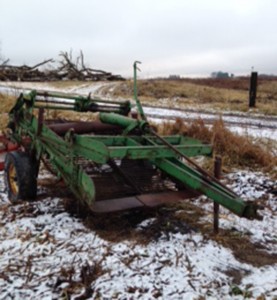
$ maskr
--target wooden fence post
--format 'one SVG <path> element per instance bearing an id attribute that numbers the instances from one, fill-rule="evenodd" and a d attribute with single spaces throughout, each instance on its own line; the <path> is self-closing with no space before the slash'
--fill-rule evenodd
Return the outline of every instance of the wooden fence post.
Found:
<path id="1" fill-rule="evenodd" d="M 249 99 L 249 107 L 255 107 L 256 103 L 256 99 L 257 85 L 258 73 L 256 72 L 252 72 L 251 75 L 250 82 Z"/>

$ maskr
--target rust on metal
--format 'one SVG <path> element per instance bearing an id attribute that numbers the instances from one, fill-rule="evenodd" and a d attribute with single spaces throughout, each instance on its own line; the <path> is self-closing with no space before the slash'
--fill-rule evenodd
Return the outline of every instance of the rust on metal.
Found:
<path id="1" fill-rule="evenodd" d="M 222 184 L 216 177 L 211 175 L 198 165 L 191 159 L 169 143 L 162 137 L 155 132 L 155 131 L 151 129 L 151 133 L 155 136 L 163 143 L 171 149 L 177 154 L 191 164 L 197 170 L 203 175 L 202 179 L 203 179 L 209 183 L 213 181 L 214 182 L 215 182 L 227 191 L 232 195 L 236 196 L 236 194 L 230 189 Z"/>
<path id="2" fill-rule="evenodd" d="M 9 114 L 10 121 L 9 126 L 11 133 L 10 139 L 17 142 L 21 148 L 29 151 L 31 163 L 35 163 L 34 158 L 38 160 L 45 157 L 64 180 L 75 196 L 94 210 L 100 212 L 115 211 L 146 206 L 151 207 L 166 203 L 170 203 L 194 196 L 200 192 L 241 217 L 252 219 L 258 217 L 255 203 L 247 203 L 219 181 L 216 169 L 215 176 L 210 175 L 188 157 L 200 154 L 211 154 L 211 147 L 200 142 L 193 139 L 184 139 L 180 136 L 160 137 L 146 120 L 141 104 L 135 92 L 135 98 L 138 111 L 138 119 L 131 118 L 130 110 L 132 106 L 130 101 L 115 101 L 72 95 L 56 93 L 33 91 L 27 95 L 21 95 Z M 99 121 L 89 122 L 63 121 L 58 119 L 43 121 L 43 109 L 67 110 L 79 112 L 99 111 Z M 38 119 L 32 109 L 40 109 Z M 62 99 L 62 104 L 58 105 L 55 98 Z M 9 148 L 3 143 L 4 153 Z M 215 218 L 218 218 L 218 212 L 215 208 Z M 185 188 L 195 192 L 185 192 Z M 137 70 L 135 62 L 133 69 Z M 26 190 L 32 190 L 29 186 Z"/>
<path id="3" fill-rule="evenodd" d="M 114 199 L 108 200 L 96 201 L 91 208 L 93 212 L 103 213 L 107 213 L 112 212 L 125 210 L 129 209 L 142 207 L 144 206 L 141 201 L 138 200 L 137 197 L 133 196 L 134 197 L 129 197 Z"/>
<path id="4" fill-rule="evenodd" d="M 172 203 L 186 199 L 194 197 L 197 195 L 195 192 L 184 190 L 185 191 L 167 192 L 158 193 L 150 194 L 146 194 L 137 196 L 137 197 L 143 204 L 147 206 L 152 207 L 168 203 L 168 204 Z"/>
<path id="5" fill-rule="evenodd" d="M 122 128 L 118 126 L 107 124 L 105 124 L 99 121 L 85 122 L 80 121 L 78 122 L 71 122 L 56 124 L 50 124 L 48 127 L 52 130 L 57 134 L 61 136 L 65 135 L 68 130 L 73 129 L 75 133 L 79 134 L 92 133 L 114 133 L 119 134 L 122 132 Z"/>
<path id="6" fill-rule="evenodd" d="M 39 108 L 38 118 L 38 122 L 37 135 L 39 136 L 41 133 L 43 123 L 44 119 L 44 110 L 43 108 Z"/>
<path id="7" fill-rule="evenodd" d="M 167 192 L 147 194 L 140 195 L 107 200 L 97 201 L 94 204 L 91 208 L 94 212 L 102 213 L 106 213 L 127 210 L 136 208 L 149 207 L 154 207 L 159 206 L 165 204 L 169 204 L 196 196 L 195 192 L 191 192 L 186 190 L 186 191 Z"/>
<path id="8" fill-rule="evenodd" d="M 213 204 L 214 219 L 213 220 L 213 229 L 215 234 L 218 234 L 219 230 L 219 207 L 220 207 L 218 203 L 214 201 Z M 222 160 L 220 156 L 216 156 L 214 164 L 214 176 L 218 179 L 220 179 L 221 175 Z"/>
<path id="9" fill-rule="evenodd" d="M 16 143 L 11 142 L 6 136 L 2 135 L 0 135 L 0 171 L 3 171 L 4 169 L 4 161 L 5 155 L 7 152 L 11 152 L 17 150 L 19 147 L 20 146 Z"/>
<path id="10" fill-rule="evenodd" d="M 140 194 L 141 192 L 141 190 L 139 188 L 131 178 L 125 174 L 123 170 L 118 166 L 117 165 L 114 160 L 110 159 L 109 161 L 109 165 L 120 175 L 122 176 L 122 177 L 128 185 L 132 186 L 136 193 Z"/>

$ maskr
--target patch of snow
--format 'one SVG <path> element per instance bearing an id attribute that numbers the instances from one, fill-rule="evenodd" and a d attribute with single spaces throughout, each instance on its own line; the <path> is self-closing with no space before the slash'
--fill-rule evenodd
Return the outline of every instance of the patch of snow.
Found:
<path id="1" fill-rule="evenodd" d="M 144 107 L 145 113 L 150 116 L 150 120 L 154 122 L 161 123 L 168 121 L 174 122 L 177 117 L 181 118 L 185 120 L 192 120 L 200 118 L 204 120 L 213 121 L 217 120 L 220 118 L 222 118 L 226 125 L 231 131 L 240 135 L 247 135 L 258 138 L 265 138 L 275 140 L 277 141 L 277 117 L 252 117 L 241 115 L 238 116 L 226 115 L 218 113 L 213 114 L 209 113 L 199 112 L 186 111 L 163 108 Z"/>
<path id="2" fill-rule="evenodd" d="M 237 261 L 230 250 L 210 240 L 205 239 L 200 233 L 169 233 L 166 239 L 163 235 L 157 240 L 144 245 L 130 241 L 110 242 L 100 237 L 97 232 L 85 227 L 79 219 L 71 216 L 64 210 L 61 199 L 47 197 L 33 203 L 12 205 L 7 205 L 6 198 L 2 191 L 0 201 L 0 299 L 56 299 L 61 298 L 69 286 L 68 278 L 63 280 L 65 270 L 72 273 L 71 280 L 81 282 L 82 275 L 81 271 L 84 266 L 92 266 L 100 265 L 102 271 L 91 284 L 91 299 L 194 299 L 201 296 L 210 299 L 243 299 L 242 295 L 233 296 L 231 290 L 233 285 L 232 280 L 226 273 L 229 269 L 234 269 L 244 274 L 242 281 L 238 287 L 242 290 L 250 289 L 254 298 L 263 294 L 270 298 L 276 297 L 277 265 L 258 268 Z M 238 230 L 250 230 L 255 237 L 261 240 L 261 236 L 276 231 L 276 220 L 267 213 L 267 218 L 261 223 L 240 219 L 230 214 L 230 221 L 223 226 L 237 226 Z M 241 192 L 248 188 L 246 176 L 241 181 L 233 174 L 234 179 L 233 188 L 241 186 Z M 141 232 L 156 221 L 154 217 L 140 223 L 137 227 Z M 81 283 L 70 293 L 73 299 L 84 292 L 84 288 Z M 258 197 L 263 194 L 260 190 L 258 194 L 250 188 L 252 194 Z M 261 176 L 256 176 L 260 186 L 262 184 Z M 3 183 L 3 172 L 0 172 L 0 183 Z M 248 178 L 253 178 L 253 174 L 249 173 Z"/>
<path id="3" fill-rule="evenodd" d="M 270 139 L 271 140 L 277 141 L 277 129 L 269 128 L 257 128 L 249 126 L 250 127 L 236 126 L 229 126 L 227 123 L 227 126 L 230 130 L 231 131 L 239 135 L 246 136 L 250 136 L 256 138 Z"/>
<path id="4" fill-rule="evenodd" d="M 258 243 L 262 245 L 271 253 L 277 253 L 277 244 L 276 240 L 277 224 L 277 197 L 274 191 L 276 192 L 277 187 L 275 182 L 261 172 L 241 171 L 228 174 L 227 179 L 233 183 L 227 185 L 243 199 L 261 202 L 262 207 L 264 203 L 264 209 L 258 211 L 262 218 L 262 220 L 250 220 L 236 216 L 223 207 L 220 207 L 220 227 L 227 229 L 235 230 L 243 234 L 249 235 L 253 243 Z M 205 196 L 197 198 L 196 203 L 209 212 L 209 216 L 204 216 L 203 221 L 211 220 L 213 209 L 213 205 L 209 200 L 208 202 Z"/>

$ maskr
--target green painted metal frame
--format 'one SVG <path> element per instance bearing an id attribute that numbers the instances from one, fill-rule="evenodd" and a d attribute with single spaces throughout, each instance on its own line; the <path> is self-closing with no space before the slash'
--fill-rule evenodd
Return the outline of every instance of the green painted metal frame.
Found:
<path id="1" fill-rule="evenodd" d="M 58 176 L 62 177 L 75 195 L 85 203 L 92 207 L 95 199 L 95 188 L 93 182 L 83 169 L 74 162 L 77 157 L 82 157 L 99 164 L 105 164 L 111 159 L 121 159 L 125 158 L 132 159 L 147 159 L 176 157 L 176 154 L 164 146 L 158 143 L 155 146 L 151 145 L 142 145 L 149 139 L 156 140 L 156 138 L 149 136 L 145 137 L 141 136 L 84 136 L 68 132 L 64 139 L 60 137 L 45 125 L 42 125 L 40 132 L 37 118 L 29 113 L 31 111 L 25 110 L 22 105 L 20 110 L 13 110 L 10 117 L 12 121 L 17 120 L 16 129 L 13 134 L 13 140 L 20 144 L 28 137 L 31 142 L 28 149 L 35 152 L 38 160 L 40 159 L 42 155 L 46 155 Z M 194 139 L 187 138 L 180 136 L 167 136 L 167 141 L 173 144 L 183 153 L 189 156 L 204 155 L 211 155 L 213 148 L 209 145 L 204 145 Z"/>
<path id="2" fill-rule="evenodd" d="M 55 92 L 49 92 L 33 90 L 27 94 L 21 94 L 17 101 L 16 105 L 11 112 L 20 110 L 20 107 L 26 104 L 26 106 L 31 111 L 36 108 L 41 108 L 59 110 L 70 110 L 78 112 L 89 112 L 87 111 L 97 112 L 104 111 L 113 112 L 120 115 L 127 115 L 130 111 L 132 107 L 130 101 L 117 101 L 105 100 L 97 98 L 91 98 L 90 95 L 87 97 L 72 94 L 67 94 Z M 53 99 L 60 99 L 58 101 Z"/>
<path id="3" fill-rule="evenodd" d="M 10 113 L 10 127 L 14 130 L 11 138 L 19 144 L 23 144 L 23 140 L 27 137 L 30 141 L 28 148 L 36 154 L 38 160 L 45 154 L 58 175 L 62 177 L 76 196 L 91 207 L 94 203 L 96 191 L 92 180 L 76 162 L 77 157 L 81 157 L 99 164 L 104 164 L 113 159 L 146 159 L 166 174 L 188 187 L 203 194 L 240 216 L 250 218 L 258 218 L 256 205 L 244 201 L 221 184 L 215 182 L 188 164 L 184 163 L 177 153 L 187 156 L 206 155 L 211 155 L 212 147 L 190 138 L 179 136 L 170 136 L 164 137 L 164 141 L 175 147 L 177 151 L 165 145 L 160 138 L 152 134 L 150 127 L 143 112 L 142 107 L 138 106 L 141 119 L 132 119 L 114 112 L 106 113 L 100 113 L 100 120 L 105 123 L 117 125 L 123 128 L 123 135 L 117 136 L 85 136 L 76 134 L 70 129 L 63 139 L 56 134 L 44 124 L 39 124 L 39 120 L 34 116 L 33 111 L 37 106 L 36 96 L 57 97 L 74 100 L 71 109 L 78 111 L 86 111 L 90 105 L 95 103 L 89 98 L 70 96 L 53 93 L 45 93 L 33 91 L 29 94 L 20 96 L 16 104 Z M 120 105 L 125 108 L 130 105 L 125 102 L 113 107 L 115 111 L 121 110 Z M 48 108 L 47 103 L 43 107 Z"/>

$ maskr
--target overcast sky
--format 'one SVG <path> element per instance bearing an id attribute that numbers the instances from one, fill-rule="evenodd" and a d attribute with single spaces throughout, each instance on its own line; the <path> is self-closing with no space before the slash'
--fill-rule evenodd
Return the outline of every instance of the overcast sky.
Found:
<path id="1" fill-rule="evenodd" d="M 15 64 L 34 64 L 48 58 L 58 58 L 59 51 L 68 51 L 72 49 L 77 56 L 79 49 L 83 50 L 86 62 L 93 68 L 98 68 L 128 76 L 132 76 L 132 64 L 135 59 L 143 62 L 141 76 L 146 77 L 160 75 L 178 74 L 186 76 L 193 75 L 208 75 L 213 71 L 221 70 L 237 74 L 246 74 L 250 72 L 252 66 L 261 73 L 277 73 L 277 0 L 271 0 L 87 0 L 0 0 L 0 32 L 1 54 Z"/>

